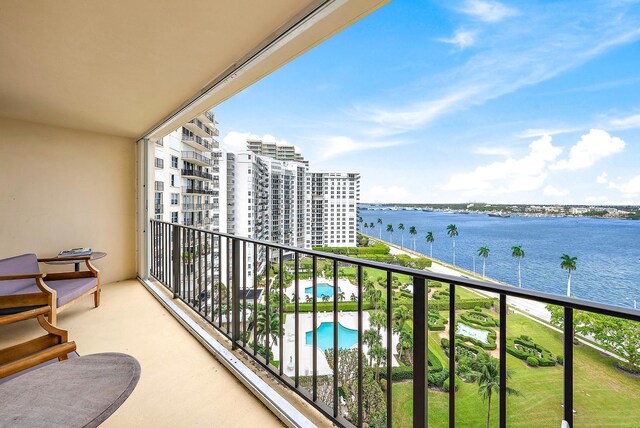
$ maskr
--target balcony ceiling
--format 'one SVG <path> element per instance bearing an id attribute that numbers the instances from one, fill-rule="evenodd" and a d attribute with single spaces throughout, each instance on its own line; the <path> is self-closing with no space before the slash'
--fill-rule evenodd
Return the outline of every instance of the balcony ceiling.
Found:
<path id="1" fill-rule="evenodd" d="M 141 137 L 218 78 L 235 63 L 268 40 L 277 32 L 322 2 L 317 0 L 256 0 L 248 1 L 198 0 L 136 0 L 69 0 L 61 2 L 46 0 L 6 0 L 0 7 L 0 116 L 9 118 L 134 138 Z M 163 129 L 179 124 L 214 106 L 384 4 L 388 0 L 336 0 L 323 18 L 283 43 L 267 58 L 235 78 L 214 96 L 189 107 Z"/>

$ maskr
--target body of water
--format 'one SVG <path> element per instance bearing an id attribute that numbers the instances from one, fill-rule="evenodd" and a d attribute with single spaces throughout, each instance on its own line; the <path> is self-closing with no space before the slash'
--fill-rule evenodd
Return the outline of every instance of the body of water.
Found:
<path id="1" fill-rule="evenodd" d="M 512 217 L 506 218 L 490 217 L 484 214 L 459 214 L 440 212 L 363 210 L 361 215 L 365 223 L 374 223 L 374 229 L 362 228 L 367 233 L 378 238 L 380 227 L 376 219 L 382 218 L 382 239 L 400 246 L 401 236 L 398 225 L 404 223 L 404 246 L 413 250 L 413 240 L 408 232 L 411 226 L 415 226 L 418 232 L 416 236 L 416 251 L 429 255 L 429 245 L 424 238 L 428 231 L 432 231 L 435 239 L 433 246 L 433 257 L 449 263 L 453 262 L 452 239 L 446 233 L 447 224 L 456 224 L 459 235 L 456 239 L 456 265 L 472 271 L 475 257 L 475 272 L 482 274 L 482 258 L 476 255 L 480 246 L 486 246 L 491 250 L 486 262 L 486 276 L 517 286 L 517 259 L 512 257 L 512 246 L 521 245 L 526 257 L 521 259 L 522 287 L 560 295 L 566 295 L 567 271 L 560 268 L 560 256 L 567 254 L 577 258 L 577 270 L 572 272 L 571 294 L 584 299 L 622 306 L 633 307 L 633 302 L 625 298 L 637 298 L 640 305 L 640 221 L 608 219 L 562 217 Z M 391 238 L 386 231 L 387 224 L 393 224 L 394 232 Z"/>
<path id="2" fill-rule="evenodd" d="M 333 298 L 334 294 L 334 290 L 332 285 L 324 283 L 318 283 L 317 285 L 316 292 L 317 298 L 321 298 L 325 296 L 330 297 L 328 298 Z M 305 287 L 305 293 L 312 295 L 313 293 L 313 287 Z M 338 286 L 338 294 L 342 291 Z"/>

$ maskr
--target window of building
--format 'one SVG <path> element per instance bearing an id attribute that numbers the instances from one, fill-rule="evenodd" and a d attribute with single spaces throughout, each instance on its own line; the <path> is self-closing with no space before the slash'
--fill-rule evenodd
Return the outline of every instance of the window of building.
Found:
<path id="1" fill-rule="evenodd" d="M 171 158 L 171 167 L 177 169 L 178 167 L 178 157 L 172 155 Z"/>
<path id="2" fill-rule="evenodd" d="M 171 193 L 171 205 L 178 205 L 179 203 L 179 194 L 175 193 Z"/>
<path id="3" fill-rule="evenodd" d="M 178 212 L 171 212 L 171 222 L 174 223 L 178 223 Z"/>
<path id="4" fill-rule="evenodd" d="M 175 181 L 175 175 L 173 174 L 171 174 L 170 180 L 172 188 L 176 186 Z"/>

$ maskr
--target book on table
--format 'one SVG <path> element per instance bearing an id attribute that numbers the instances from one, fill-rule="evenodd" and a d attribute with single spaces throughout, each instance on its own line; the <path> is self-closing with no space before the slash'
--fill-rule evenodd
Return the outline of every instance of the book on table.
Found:
<path id="1" fill-rule="evenodd" d="M 69 257 L 84 256 L 91 255 L 92 253 L 92 249 L 88 247 L 85 247 L 81 248 L 75 248 L 73 249 L 60 251 L 58 254 L 58 257 Z"/>

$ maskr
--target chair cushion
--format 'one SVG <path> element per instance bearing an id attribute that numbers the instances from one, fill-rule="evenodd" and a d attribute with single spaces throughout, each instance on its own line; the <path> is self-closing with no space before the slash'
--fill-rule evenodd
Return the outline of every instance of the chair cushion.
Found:
<path id="1" fill-rule="evenodd" d="M 0 276 L 26 274 L 35 274 L 40 273 L 36 254 L 25 254 L 22 255 L 0 260 Z M 26 279 L 22 280 L 0 281 L 0 295 L 6 295 L 23 294 L 22 290 L 31 286 L 36 287 L 36 283 L 34 279 Z M 35 290 L 34 292 L 39 292 L 39 290 Z"/>
<path id="2" fill-rule="evenodd" d="M 47 286 L 57 291 L 57 307 L 60 307 L 82 295 L 97 285 L 97 278 L 93 277 L 87 278 L 80 278 L 61 280 L 47 281 L 45 277 L 45 282 Z"/>

